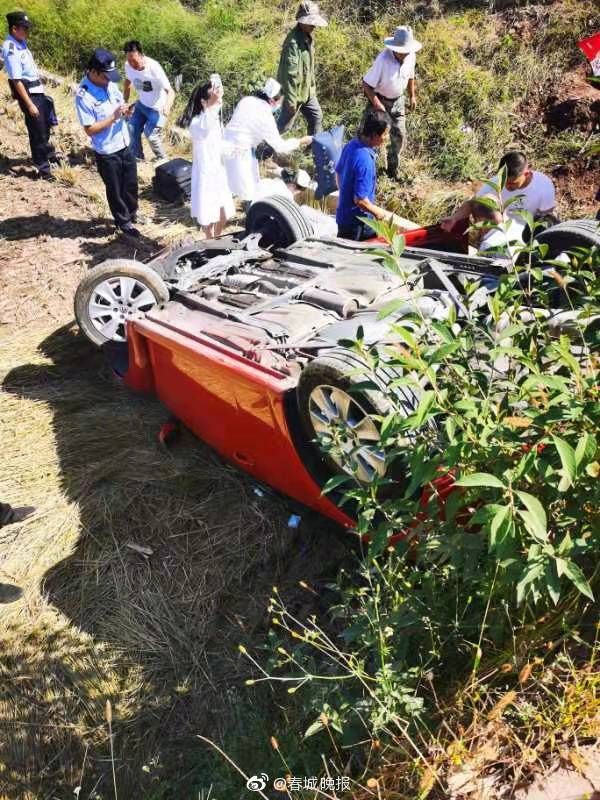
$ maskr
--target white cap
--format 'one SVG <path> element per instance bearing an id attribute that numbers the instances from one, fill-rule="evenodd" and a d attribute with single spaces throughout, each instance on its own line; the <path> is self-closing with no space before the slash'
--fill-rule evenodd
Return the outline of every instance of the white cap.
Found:
<path id="1" fill-rule="evenodd" d="M 270 76 L 266 81 L 261 91 L 270 99 L 277 97 L 281 92 L 281 86 L 279 82 Z"/>

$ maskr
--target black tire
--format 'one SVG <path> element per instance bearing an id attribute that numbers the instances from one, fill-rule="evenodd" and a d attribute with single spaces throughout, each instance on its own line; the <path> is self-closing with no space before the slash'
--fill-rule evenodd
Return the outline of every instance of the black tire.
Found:
<path id="1" fill-rule="evenodd" d="M 298 411 L 306 439 L 317 452 L 325 469 L 322 473 L 323 480 L 337 474 L 344 474 L 344 470 L 336 460 L 323 452 L 315 441 L 318 433 L 313 424 L 311 409 L 311 396 L 318 387 L 332 387 L 338 389 L 349 395 L 357 405 L 359 410 L 369 415 L 385 416 L 399 403 L 408 417 L 418 406 L 418 395 L 410 388 L 405 386 L 391 387 L 392 382 L 402 376 L 395 368 L 380 365 L 375 373 L 371 372 L 358 355 L 344 349 L 332 349 L 314 359 L 306 365 L 300 376 L 297 388 Z M 401 463 L 396 460 L 392 473 L 395 480 L 403 480 L 404 474 L 399 473 L 397 466 Z M 367 382 L 373 383 L 375 388 L 364 388 L 357 385 Z M 396 401 L 393 406 L 389 398 L 392 392 Z"/>
<path id="2" fill-rule="evenodd" d="M 95 345 L 101 346 L 110 341 L 124 341 L 125 334 L 119 334 L 119 338 L 110 338 L 103 334 L 90 315 L 89 305 L 97 286 L 113 278 L 132 278 L 136 280 L 136 291 L 139 285 L 150 291 L 154 298 L 154 303 L 148 302 L 137 310 L 146 311 L 155 305 L 161 305 L 169 300 L 169 291 L 167 285 L 154 269 L 142 263 L 125 259 L 115 259 L 106 261 L 89 271 L 78 285 L 74 300 L 74 311 L 77 322 L 83 334 Z M 124 323 L 120 323 L 119 330 L 124 331 L 125 327 Z M 134 297 L 140 297 L 141 289 Z M 111 307 L 107 305 L 107 312 Z"/>
<path id="3" fill-rule="evenodd" d="M 246 220 L 246 234 L 261 233 L 260 246 L 264 248 L 285 248 L 314 234 L 313 226 L 304 216 L 299 206 L 287 198 L 279 195 L 274 195 L 253 203 L 248 210 Z"/>
<path id="4" fill-rule="evenodd" d="M 592 219 L 585 219 L 581 220 L 571 220 L 559 223 L 537 234 L 535 238 L 541 244 L 546 244 L 548 248 L 547 259 L 555 259 L 560 253 L 578 248 L 589 248 L 593 246 L 600 247 L 600 227 L 598 222 Z"/>

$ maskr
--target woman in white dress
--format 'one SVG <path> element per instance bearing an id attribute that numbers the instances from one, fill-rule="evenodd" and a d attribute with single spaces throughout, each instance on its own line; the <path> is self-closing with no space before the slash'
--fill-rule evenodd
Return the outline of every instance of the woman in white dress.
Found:
<path id="1" fill-rule="evenodd" d="M 224 136 L 226 144 L 232 148 L 233 156 L 226 158 L 225 163 L 231 191 L 243 201 L 254 201 L 257 196 L 257 189 L 260 179 L 257 160 L 253 150 L 264 141 L 277 153 L 288 153 L 300 147 L 307 146 L 311 143 L 312 137 L 282 139 L 278 130 L 273 114 L 280 107 L 282 98 L 280 85 L 274 78 L 269 78 L 262 89 L 253 95 L 242 98 L 235 108 L 232 118 L 226 126 Z"/>
<path id="2" fill-rule="evenodd" d="M 223 161 L 223 136 L 220 111 L 222 105 L 223 89 L 218 76 L 212 76 L 212 80 L 195 88 L 179 123 L 184 127 L 189 126 L 193 147 L 191 190 L 191 214 L 202 228 L 207 238 L 213 238 L 220 235 L 228 219 L 234 216 L 235 208 Z"/>

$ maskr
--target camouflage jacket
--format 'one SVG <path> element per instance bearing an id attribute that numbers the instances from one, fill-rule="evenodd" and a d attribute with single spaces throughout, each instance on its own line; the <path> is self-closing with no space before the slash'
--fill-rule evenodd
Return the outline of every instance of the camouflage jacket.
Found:
<path id="1" fill-rule="evenodd" d="M 314 49 L 313 38 L 302 31 L 298 25 L 290 31 L 285 40 L 282 48 L 277 79 L 281 85 L 285 102 L 294 107 L 307 101 L 316 95 L 315 76 Z"/>

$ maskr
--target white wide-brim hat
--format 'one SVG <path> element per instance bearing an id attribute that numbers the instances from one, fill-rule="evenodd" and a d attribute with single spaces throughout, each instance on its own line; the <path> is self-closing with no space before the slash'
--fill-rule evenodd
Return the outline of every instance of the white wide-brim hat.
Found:
<path id="1" fill-rule="evenodd" d="M 301 3 L 296 14 L 296 22 L 316 27 L 326 27 L 328 24 L 327 20 L 322 16 L 318 4 L 315 2 L 311 2 L 307 1 Z"/>
<path id="2" fill-rule="evenodd" d="M 269 99 L 273 99 L 281 94 L 281 86 L 279 82 L 271 77 L 266 80 L 264 85 L 261 90 Z"/>
<path id="3" fill-rule="evenodd" d="M 406 26 L 398 26 L 392 36 L 384 39 L 384 43 L 385 47 L 395 52 L 407 54 L 420 51 L 423 45 L 413 37 L 412 27 Z"/>

